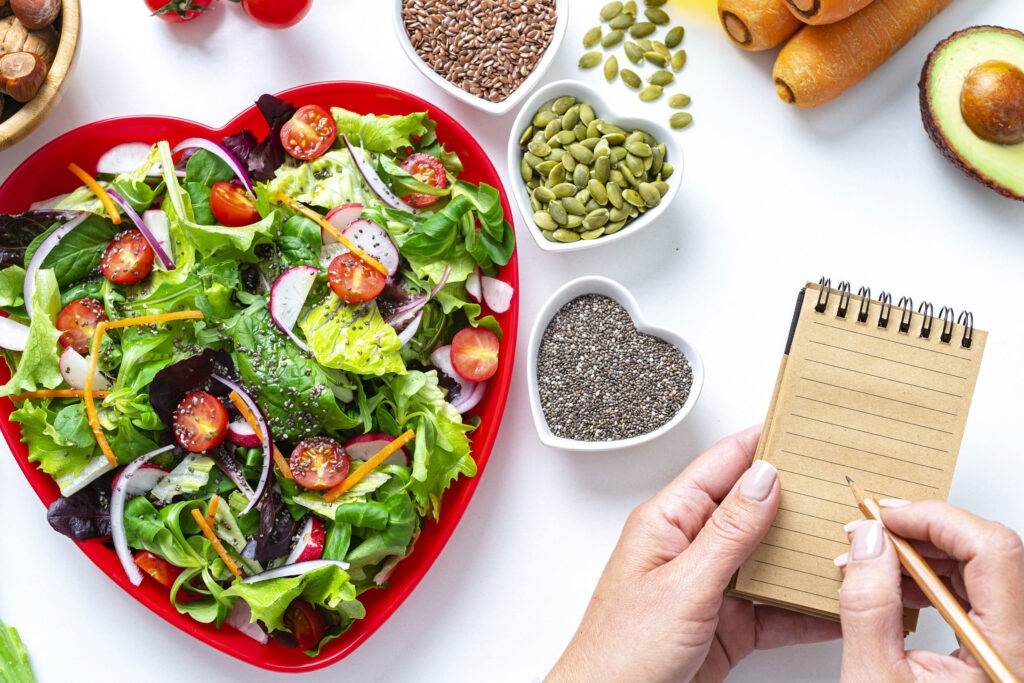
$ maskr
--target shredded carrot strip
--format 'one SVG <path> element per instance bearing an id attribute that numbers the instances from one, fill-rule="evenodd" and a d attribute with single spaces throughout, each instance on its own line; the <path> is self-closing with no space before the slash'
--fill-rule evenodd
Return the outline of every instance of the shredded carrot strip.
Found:
<path id="1" fill-rule="evenodd" d="M 204 535 L 209 541 L 225 564 L 235 577 L 241 577 L 241 572 L 236 564 L 226 551 L 220 540 L 216 536 L 206 519 L 198 509 L 193 508 L 191 512 L 197 523 L 200 527 Z"/>
<path id="2" fill-rule="evenodd" d="M 12 395 L 9 398 L 13 401 L 20 401 L 35 398 L 80 398 L 84 396 L 84 390 L 40 390 L 36 391 Z M 110 392 L 103 390 L 92 391 L 93 396 L 97 398 L 102 398 L 107 396 Z"/>
<path id="3" fill-rule="evenodd" d="M 263 439 L 262 431 L 255 417 L 246 404 L 236 391 L 231 391 L 230 398 L 233 403 L 256 434 L 258 438 Z M 276 444 L 272 444 L 273 456 L 275 462 L 285 478 L 289 479 L 293 479 L 288 462 L 281 453 Z"/>
<path id="4" fill-rule="evenodd" d="M 107 329 L 121 328 L 136 325 L 143 325 L 187 319 L 196 319 L 205 317 L 200 311 L 191 310 L 164 314 L 142 316 L 114 321 L 103 321 L 98 323 L 93 337 L 83 393 L 86 409 L 89 424 L 99 445 L 109 464 L 117 466 L 117 459 L 105 437 L 98 419 L 98 415 L 93 398 L 94 394 L 92 386 L 97 369 L 99 352 L 103 335 Z"/>
<path id="5" fill-rule="evenodd" d="M 415 437 L 415 432 L 410 429 L 382 448 L 379 452 L 364 463 L 354 472 L 350 474 L 342 483 L 327 491 L 324 496 L 325 501 L 332 502 L 354 486 L 391 455 L 410 441 Z"/>
<path id="6" fill-rule="evenodd" d="M 219 497 L 216 493 L 212 497 L 208 507 L 208 511 L 206 519 L 211 526 L 214 522 L 219 503 Z"/>
<path id="7" fill-rule="evenodd" d="M 111 198 L 104 189 L 100 186 L 96 180 L 75 163 L 70 163 L 67 168 L 90 188 L 98 198 L 109 215 L 112 222 L 118 226 L 121 222 L 121 218 L 118 209 Z"/>
<path id="8" fill-rule="evenodd" d="M 290 480 L 294 478 L 290 470 L 289 462 L 284 457 L 276 445 L 275 443 L 273 446 L 273 453 L 274 461 L 284 477 Z"/>
<path id="9" fill-rule="evenodd" d="M 338 230 L 317 213 L 304 205 L 281 192 L 277 192 L 275 198 L 301 214 L 317 223 L 331 234 L 342 244 L 359 259 L 385 276 L 389 275 L 388 270 L 377 260 L 358 247 Z"/>

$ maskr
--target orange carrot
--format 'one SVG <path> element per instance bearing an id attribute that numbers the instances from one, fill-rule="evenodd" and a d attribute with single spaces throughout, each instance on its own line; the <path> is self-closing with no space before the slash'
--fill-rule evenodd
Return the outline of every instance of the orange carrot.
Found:
<path id="1" fill-rule="evenodd" d="M 20 401 L 35 398 L 81 398 L 85 395 L 83 390 L 61 390 L 42 390 L 17 394 L 8 397 L 13 401 Z M 92 391 L 93 398 L 103 398 L 110 394 L 104 390 Z"/>
<path id="2" fill-rule="evenodd" d="M 207 516 L 206 517 L 208 524 L 212 525 L 214 522 L 219 504 L 219 496 L 216 494 L 214 494 L 211 499 L 208 508 Z"/>
<path id="3" fill-rule="evenodd" d="M 200 527 L 204 535 L 209 541 L 225 564 L 235 577 L 241 577 L 241 571 L 233 560 L 228 554 L 220 541 L 216 536 L 207 520 L 198 509 L 194 508 L 190 511 Z"/>
<path id="4" fill-rule="evenodd" d="M 815 25 L 834 23 L 844 19 L 861 10 L 874 0 L 786 0 L 787 5 L 794 16 L 804 23 Z"/>
<path id="5" fill-rule="evenodd" d="M 254 431 L 258 438 L 262 439 L 262 431 L 255 417 L 249 409 L 247 405 L 235 391 L 232 391 L 229 397 L 247 422 Z M 293 479 L 288 462 L 281 453 L 276 444 L 272 444 L 273 456 L 275 462 L 285 478 L 289 479 Z"/>
<path id="6" fill-rule="evenodd" d="M 100 186 L 96 180 L 75 163 L 70 163 L 67 168 L 88 186 L 94 193 L 100 201 L 107 212 L 111 220 L 115 225 L 119 225 L 121 221 L 119 210 L 105 190 Z"/>
<path id="7" fill-rule="evenodd" d="M 731 39 L 745 49 L 751 51 L 759 51 L 771 49 L 784 42 L 802 26 L 802 22 L 795 18 L 786 5 L 786 0 L 718 0 L 718 13 L 722 24 Z"/>
<path id="8" fill-rule="evenodd" d="M 275 444 L 273 447 L 273 453 L 274 461 L 284 477 L 287 479 L 292 479 L 294 478 L 290 470 L 289 464 Z"/>
<path id="9" fill-rule="evenodd" d="M 410 441 L 415 437 L 415 432 L 410 429 L 389 443 L 352 473 L 340 484 L 327 491 L 324 495 L 325 501 L 332 502 L 354 486 L 391 455 Z"/>
<path id="10" fill-rule="evenodd" d="M 863 10 L 837 23 L 819 26 L 804 26 L 781 51 L 774 66 L 773 76 L 780 99 L 801 108 L 812 108 L 832 100 L 872 73 L 908 42 L 934 17 L 950 4 L 953 0 L 875 0 Z"/>
<path id="11" fill-rule="evenodd" d="M 304 205 L 281 192 L 277 192 L 275 198 L 295 211 L 312 220 L 326 230 L 359 259 L 385 276 L 389 275 L 388 270 L 377 260 L 358 247 L 333 226 L 317 213 Z"/>

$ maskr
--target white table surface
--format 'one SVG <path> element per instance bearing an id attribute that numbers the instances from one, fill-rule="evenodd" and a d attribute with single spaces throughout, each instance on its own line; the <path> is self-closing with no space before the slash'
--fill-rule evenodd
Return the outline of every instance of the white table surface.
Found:
<path id="1" fill-rule="evenodd" d="M 868 81 L 819 111 L 801 112 L 778 101 L 770 77 L 772 56 L 744 54 L 729 43 L 714 19 L 713 0 L 674 0 L 670 13 L 685 24 L 689 60 L 680 81 L 693 100 L 694 125 L 679 135 L 686 152 L 682 191 L 659 224 L 625 242 L 572 255 L 542 253 L 524 232 L 532 228 L 518 214 L 521 322 L 515 374 L 498 442 L 464 520 L 422 583 L 384 626 L 350 657 L 306 680 L 397 681 L 527 681 L 546 672 L 572 635 L 626 515 L 721 435 L 764 419 L 796 294 L 803 281 L 824 275 L 943 304 L 974 310 L 978 326 L 991 332 L 950 500 L 1024 532 L 1020 428 L 1024 379 L 1024 270 L 1024 205 L 1006 200 L 963 177 L 939 155 L 921 127 L 916 83 L 921 65 L 932 46 L 954 30 L 981 23 L 1024 28 L 1024 8 L 1018 0 L 959 0 Z M 76 69 L 57 110 L 35 133 L 0 156 L 0 178 L 48 140 L 78 125 L 116 115 L 163 113 L 219 125 L 263 93 L 317 80 L 358 79 L 395 85 L 427 98 L 451 113 L 480 141 L 504 176 L 504 148 L 514 114 L 493 118 L 449 98 L 416 71 L 398 49 L 386 0 L 318 0 L 302 24 L 283 33 L 260 30 L 228 2 L 191 24 L 174 27 L 148 17 L 140 0 L 83 0 L 83 28 Z M 678 428 L 648 447 L 603 454 L 576 454 L 544 448 L 536 438 L 528 407 L 523 361 L 532 318 L 552 289 L 584 273 L 608 275 L 630 287 L 651 322 L 677 328 L 702 350 L 708 378 L 696 410 Z M 3 447 L 0 463 L 0 513 L 4 551 L 0 569 L 0 615 L 22 632 L 40 680 L 268 680 L 278 677 L 222 655 L 158 619 L 109 581 L 68 540 L 49 529 L 42 506 Z M 838 676 L 840 647 L 830 644 L 753 655 L 739 666 L 734 681 L 831 681 Z M 549 78 L 579 77 L 621 93 L 624 110 L 666 118 L 667 104 L 644 105 L 623 85 L 606 86 L 598 70 L 580 75 L 581 36 L 595 21 L 602 0 L 572 0 L 572 25 Z M 955 646 L 952 631 L 930 610 L 909 645 L 949 651 Z"/>

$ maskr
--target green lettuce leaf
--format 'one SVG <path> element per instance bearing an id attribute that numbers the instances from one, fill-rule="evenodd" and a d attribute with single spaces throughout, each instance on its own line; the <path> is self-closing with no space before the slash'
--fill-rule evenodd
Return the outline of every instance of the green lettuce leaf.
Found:
<path id="1" fill-rule="evenodd" d="M 25 274 L 25 270 L 21 267 L 16 265 L 12 265 L 8 267 L 0 270 L 0 306 L 21 306 L 23 303 L 23 286 Z"/>
<path id="2" fill-rule="evenodd" d="M 44 407 L 45 401 L 25 400 L 11 415 L 11 419 L 19 423 L 22 436 L 21 440 L 28 445 L 29 461 L 38 463 L 41 469 L 55 479 L 73 478 L 89 463 L 94 450 L 95 442 L 90 430 L 88 445 L 80 445 L 59 432 L 54 425 L 58 413 L 56 409 Z"/>
<path id="3" fill-rule="evenodd" d="M 418 112 L 403 116 L 373 115 L 362 115 L 337 107 L 332 107 L 331 112 L 335 119 L 339 136 L 344 134 L 353 145 L 362 147 L 367 151 L 381 153 L 390 153 L 413 146 L 413 137 L 419 137 L 427 134 L 427 112 Z"/>
<path id="4" fill-rule="evenodd" d="M 323 302 L 314 308 L 300 326 L 317 361 L 325 367 L 343 370 L 364 375 L 382 375 L 390 373 L 405 373 L 405 367 L 400 355 L 401 343 L 394 329 L 385 322 L 374 301 L 363 304 L 346 304 L 333 294 L 329 294 Z"/>
<path id="5" fill-rule="evenodd" d="M 16 629 L 8 626 L 0 620 L 0 678 L 6 683 L 35 683 L 36 679 L 32 670 L 27 651 Z"/>
<path id="6" fill-rule="evenodd" d="M 270 206 L 270 200 L 277 192 L 281 192 L 300 202 L 328 209 L 347 203 L 359 203 L 368 206 L 380 204 L 380 200 L 364 181 L 346 149 L 332 150 L 315 160 L 308 162 L 301 162 L 291 159 L 276 170 L 274 179 L 257 187 L 257 193 L 264 196 L 265 206 Z"/>
<path id="7" fill-rule="evenodd" d="M 36 272 L 36 285 L 32 297 L 32 319 L 26 347 L 16 362 L 17 369 L 12 377 L 0 390 L 0 396 L 8 396 L 14 394 L 42 389 L 52 389 L 57 387 L 64 381 L 59 369 L 58 340 L 61 334 L 55 327 L 55 320 L 60 311 L 60 296 L 56 278 L 53 270 L 41 269 Z"/>

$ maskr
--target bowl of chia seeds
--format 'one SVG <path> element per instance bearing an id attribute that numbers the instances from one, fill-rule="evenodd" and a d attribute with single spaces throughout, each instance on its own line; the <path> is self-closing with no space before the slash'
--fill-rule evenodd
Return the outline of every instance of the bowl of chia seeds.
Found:
<path id="1" fill-rule="evenodd" d="M 622 285 L 606 277 L 588 276 L 571 281 L 554 293 L 539 313 L 531 333 L 527 366 L 532 416 L 540 439 L 545 445 L 566 450 L 593 451 L 618 449 L 642 444 L 669 431 L 687 416 L 697 401 L 704 381 L 704 365 L 698 352 L 681 334 L 646 323 L 634 298 Z"/>
<path id="2" fill-rule="evenodd" d="M 539 82 L 552 63 L 567 31 L 569 0 L 392 0 L 395 31 L 403 50 L 412 63 L 430 80 L 454 97 L 488 113 L 502 115 L 514 109 Z"/>

